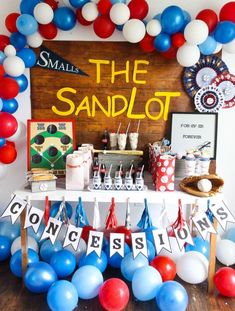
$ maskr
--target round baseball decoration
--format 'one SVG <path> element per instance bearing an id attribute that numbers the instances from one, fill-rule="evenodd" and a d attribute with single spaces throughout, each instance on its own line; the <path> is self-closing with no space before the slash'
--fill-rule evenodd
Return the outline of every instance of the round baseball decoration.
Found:
<path id="1" fill-rule="evenodd" d="M 209 85 L 209 86 L 201 88 L 196 94 L 194 98 L 195 107 L 199 112 L 210 113 L 215 113 L 219 111 L 222 107 L 224 103 L 224 98 L 223 94 L 220 90 L 220 89 L 215 86 L 211 85 Z"/>
<path id="2" fill-rule="evenodd" d="M 222 93 L 223 93 L 224 99 L 224 104 L 222 108 L 231 108 L 235 106 L 235 76 L 229 73 L 225 74 L 221 74 L 216 77 L 213 81 L 213 85 L 214 85 L 219 88 Z"/>
<path id="3" fill-rule="evenodd" d="M 202 192 L 209 192 L 212 188 L 212 184 L 210 180 L 204 178 L 200 180 L 199 180 L 197 184 L 198 189 Z"/>

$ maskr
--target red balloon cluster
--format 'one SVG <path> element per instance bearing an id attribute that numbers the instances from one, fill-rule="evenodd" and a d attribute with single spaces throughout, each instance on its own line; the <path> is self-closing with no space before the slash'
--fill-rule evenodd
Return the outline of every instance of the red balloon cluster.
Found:
<path id="1" fill-rule="evenodd" d="M 1 63 L 0 68 L 0 78 L 3 77 L 5 72 L 4 69 L 3 65 Z"/>
<path id="2" fill-rule="evenodd" d="M 17 151 L 16 151 L 14 143 L 7 141 L 5 146 L 4 144 L 4 146 L 0 148 L 0 162 L 4 164 L 10 164 L 14 162 L 17 156 Z"/>
<path id="3" fill-rule="evenodd" d="M 89 237 L 89 233 L 92 229 L 94 232 L 95 230 L 92 226 L 88 225 L 87 225 L 83 227 L 83 229 L 81 237 L 87 244 Z"/>
<path id="4" fill-rule="evenodd" d="M 77 20 L 80 24 L 84 26 L 88 26 L 92 24 L 92 22 L 85 20 L 81 12 L 81 9 L 77 9 L 76 14 Z"/>
<path id="5" fill-rule="evenodd" d="M 217 15 L 213 10 L 209 9 L 204 9 L 206 10 L 202 10 L 196 17 L 196 19 L 198 19 L 204 21 L 207 25 L 210 33 L 214 31 L 218 23 L 218 19 Z"/>
<path id="6" fill-rule="evenodd" d="M 6 112 L 0 112 L 0 125 L 1 123 L 0 132 L 0 137 L 3 138 L 9 138 L 10 136 L 14 135 L 17 130 L 18 126 L 17 120 L 16 120 L 14 116 Z"/>
<path id="7" fill-rule="evenodd" d="M 93 24 L 93 27 L 95 34 L 101 38 L 105 39 L 111 36 L 115 30 L 116 27 L 114 23 L 110 20 L 109 16 L 105 15 L 101 15 L 97 17 Z"/>
<path id="8" fill-rule="evenodd" d="M 10 42 L 9 37 L 4 35 L 0 35 L 0 51 L 3 51 L 8 44 L 9 46 Z"/>
<path id="9" fill-rule="evenodd" d="M 233 1 L 228 3 L 227 3 L 222 7 L 220 11 L 219 16 L 220 21 L 230 21 L 235 23 L 235 1 Z"/>
<path id="10" fill-rule="evenodd" d="M 8 31 L 12 33 L 15 32 L 19 31 L 18 30 L 16 26 L 16 22 L 17 18 L 21 15 L 18 13 L 12 13 L 8 15 L 5 20 L 5 25 Z"/>
<path id="11" fill-rule="evenodd" d="M 140 19 L 142 20 L 147 16 L 149 9 L 148 3 L 144 0 L 131 0 L 131 1 L 128 5 L 128 6 L 130 10 L 130 18 L 133 19 Z"/>
<path id="12" fill-rule="evenodd" d="M 51 6 L 52 9 L 55 10 L 58 8 L 58 1 L 52 0 L 45 0 L 44 2 L 48 4 L 50 6 Z"/>
<path id="13" fill-rule="evenodd" d="M 125 235 L 125 242 L 130 246 L 132 245 L 132 241 L 131 236 L 132 231 L 129 229 L 128 229 L 124 226 L 119 226 L 113 231 L 116 233 L 121 233 Z"/>
<path id="14" fill-rule="evenodd" d="M 97 5 L 97 8 L 100 14 L 104 15 L 108 15 L 112 7 L 112 4 L 110 0 L 100 0 Z"/>
<path id="15" fill-rule="evenodd" d="M 39 33 L 46 39 L 49 40 L 51 40 L 55 38 L 58 32 L 58 30 L 54 23 L 50 23 L 45 25 L 40 24 L 38 28 Z"/>
<path id="16" fill-rule="evenodd" d="M 222 267 L 224 268 L 220 268 L 216 273 L 214 277 L 214 281 L 216 288 L 221 295 L 228 297 L 235 297 L 235 269 L 234 269 L 230 267 Z"/>
<path id="17" fill-rule="evenodd" d="M 163 282 L 167 281 L 174 280 L 174 279 L 176 275 L 176 265 L 174 261 L 170 258 L 166 256 L 156 256 L 150 263 L 151 266 L 158 270 L 162 278 Z"/>
<path id="18" fill-rule="evenodd" d="M 0 78 L 0 98 L 7 100 L 11 99 L 17 96 L 19 92 L 19 86 L 17 82 L 13 79 L 8 77 L 2 77 L 4 78 Z M 1 138 L 1 134 L 0 136 Z"/>
<path id="19" fill-rule="evenodd" d="M 154 43 L 154 39 L 156 38 L 149 35 L 147 33 L 144 38 L 139 43 L 139 44 L 141 48 L 144 52 L 152 52 L 155 50 Z"/>

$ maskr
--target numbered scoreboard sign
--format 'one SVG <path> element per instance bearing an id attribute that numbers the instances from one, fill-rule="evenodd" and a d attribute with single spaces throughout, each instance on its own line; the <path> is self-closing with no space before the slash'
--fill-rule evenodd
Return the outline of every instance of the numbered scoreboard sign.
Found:
<path id="1" fill-rule="evenodd" d="M 28 120 L 28 129 L 27 131 L 28 135 L 27 139 L 28 155 L 28 170 L 31 170 L 33 168 L 46 168 L 54 171 L 55 174 L 63 174 L 66 164 L 66 156 L 71 153 L 72 153 L 76 146 L 75 139 L 75 123 L 73 120 L 69 121 L 59 120 Z"/>

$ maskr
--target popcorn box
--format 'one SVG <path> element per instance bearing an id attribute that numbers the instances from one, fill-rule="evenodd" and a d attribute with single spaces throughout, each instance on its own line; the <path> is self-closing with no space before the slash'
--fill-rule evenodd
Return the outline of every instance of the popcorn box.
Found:
<path id="1" fill-rule="evenodd" d="M 168 191 L 174 191 L 174 185 L 175 175 L 174 177 L 175 171 L 175 157 L 168 155 L 159 155 L 157 160 L 156 173 L 156 181 L 155 179 L 156 185 L 156 190 L 161 192 Z"/>

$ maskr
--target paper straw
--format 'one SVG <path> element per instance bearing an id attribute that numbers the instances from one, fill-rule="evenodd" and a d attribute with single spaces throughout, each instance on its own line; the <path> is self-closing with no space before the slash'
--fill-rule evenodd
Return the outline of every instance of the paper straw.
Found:
<path id="1" fill-rule="evenodd" d="M 120 163 L 119 173 L 119 177 L 122 169 L 122 163 Z"/>
<path id="2" fill-rule="evenodd" d="M 108 172 L 108 176 L 110 176 L 112 168 L 112 164 L 111 164 Z"/>
<path id="3" fill-rule="evenodd" d="M 137 127 L 137 133 L 139 133 L 140 121 L 139 119 Z"/>
<path id="4" fill-rule="evenodd" d="M 133 167 L 133 164 L 132 164 L 129 171 L 129 176 L 131 176 Z"/>
<path id="5" fill-rule="evenodd" d="M 120 130 L 121 126 L 122 123 L 120 121 L 116 134 L 118 135 Z"/>
<path id="6" fill-rule="evenodd" d="M 141 178 L 143 173 L 144 167 L 144 165 L 142 165 L 141 172 L 140 171 L 140 176 Z"/>
<path id="7" fill-rule="evenodd" d="M 130 123 L 129 121 L 126 131 L 126 135 L 127 135 L 130 127 Z"/>

